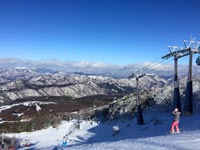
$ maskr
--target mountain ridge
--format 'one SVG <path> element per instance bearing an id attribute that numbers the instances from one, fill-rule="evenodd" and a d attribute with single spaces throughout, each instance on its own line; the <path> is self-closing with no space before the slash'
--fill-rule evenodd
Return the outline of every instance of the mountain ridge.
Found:
<path id="1" fill-rule="evenodd" d="M 72 74 L 60 72 L 54 73 L 38 73 L 33 70 L 29 69 L 25 69 L 13 68 L 15 69 L 10 69 L 0 72 L 0 101 L 7 100 L 13 100 L 20 99 L 28 97 L 55 96 L 68 96 L 76 98 L 80 97 L 103 94 L 120 95 L 118 94 L 124 95 L 129 94 L 134 91 L 134 88 L 136 88 L 136 83 L 134 78 L 130 79 L 126 78 L 122 78 L 118 79 L 110 77 L 90 75 L 79 75 L 72 73 Z M 167 84 L 167 80 L 159 77 L 155 75 L 146 75 L 140 83 L 150 88 L 154 83 L 153 87 L 154 86 L 162 86 Z"/>

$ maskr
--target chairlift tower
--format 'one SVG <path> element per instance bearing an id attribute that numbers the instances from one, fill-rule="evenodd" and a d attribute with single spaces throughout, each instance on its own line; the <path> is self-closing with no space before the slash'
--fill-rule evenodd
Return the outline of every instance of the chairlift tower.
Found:
<path id="1" fill-rule="evenodd" d="M 176 46 L 170 46 L 168 47 L 170 52 L 170 53 L 162 57 L 162 59 L 167 59 L 171 57 L 174 57 L 174 89 L 173 102 L 173 106 L 174 108 L 178 108 L 180 112 L 182 110 L 181 108 L 180 93 L 179 86 L 178 71 L 178 59 L 187 55 L 189 54 L 184 52 L 186 52 L 186 50 L 182 49 L 181 51 L 180 48 Z"/>
<path id="2" fill-rule="evenodd" d="M 196 42 L 195 39 L 196 38 L 191 38 L 190 41 L 184 41 L 184 44 L 187 49 L 188 49 L 189 53 L 189 61 L 188 76 L 187 81 L 186 94 L 184 106 L 184 113 L 187 115 L 192 115 L 193 113 L 193 99 L 192 92 L 193 94 L 193 89 L 192 85 L 193 87 L 192 74 L 192 66 L 193 54 L 196 53 L 200 53 L 199 49 L 200 43 L 200 42 Z"/>
<path id="3" fill-rule="evenodd" d="M 139 101 L 139 79 L 145 76 L 145 74 L 139 75 L 138 76 L 134 74 L 133 74 L 129 77 L 131 78 L 135 77 L 136 79 L 137 94 L 136 102 L 137 114 L 137 124 L 139 125 L 143 125 L 144 123 L 143 116 L 142 112 L 141 101 Z"/>

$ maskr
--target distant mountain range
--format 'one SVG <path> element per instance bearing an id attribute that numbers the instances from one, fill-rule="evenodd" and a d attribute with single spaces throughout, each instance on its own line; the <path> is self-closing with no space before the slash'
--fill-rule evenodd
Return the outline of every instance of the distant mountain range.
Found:
<path id="1" fill-rule="evenodd" d="M 147 73 L 155 74 L 160 76 L 167 77 L 173 76 L 174 66 L 173 64 L 163 64 L 148 62 L 141 64 L 126 65 L 124 66 L 109 64 L 102 63 L 82 62 L 64 62 L 56 60 L 46 61 L 36 61 L 24 60 L 13 58 L 1 58 L 0 61 L 0 68 L 6 69 L 11 68 L 30 68 L 35 70 L 35 72 L 40 73 L 55 73 L 57 72 L 72 73 L 90 75 L 96 75 L 107 76 L 117 78 L 122 78 L 127 77 L 134 73 L 140 74 Z M 186 65 L 179 65 L 179 73 L 182 74 L 187 74 L 188 66 Z M 194 65 L 194 70 L 193 68 L 194 73 L 196 73 L 198 66 Z"/>
<path id="2" fill-rule="evenodd" d="M 11 101 L 19 99 L 23 99 L 31 97 L 36 97 L 59 96 L 66 96 L 76 98 L 87 96 L 98 95 L 121 95 L 121 96 L 132 93 L 136 86 L 136 82 L 134 78 L 123 78 L 119 79 L 110 77 L 90 75 L 80 74 L 74 73 L 52 72 L 41 73 L 36 70 L 32 69 L 20 68 L 13 68 L 9 69 L 0 69 L 0 102 L 2 103 L 7 101 Z M 139 82 L 147 88 L 158 87 L 162 87 L 169 82 L 165 79 L 157 76 L 148 74 Z"/>
<path id="3" fill-rule="evenodd" d="M 14 59 L 0 59 L 0 102 L 2 103 L 7 101 L 11 101 L 19 99 L 23 99 L 31 97 L 61 96 L 67 96 L 71 97 L 76 98 L 87 96 L 98 95 L 126 95 L 132 93 L 136 87 L 136 83 L 135 78 L 128 78 L 133 72 L 137 74 L 147 73 L 140 81 L 140 86 L 145 89 L 149 90 L 167 87 L 171 86 L 172 89 L 173 85 L 173 65 L 162 65 L 160 64 L 152 65 L 152 63 L 148 63 L 141 65 L 117 66 L 99 63 L 78 63 L 68 62 L 66 63 L 57 61 L 47 62 L 40 62 L 24 60 Z M 179 72 L 181 81 L 180 85 L 186 86 L 185 85 L 187 77 L 187 66 L 179 66 Z M 193 71 L 194 75 L 199 71 L 195 67 L 199 66 L 194 66 Z M 194 84 L 198 83 L 198 76 L 196 77 L 197 82 L 193 84 L 197 87 L 199 86 Z"/>

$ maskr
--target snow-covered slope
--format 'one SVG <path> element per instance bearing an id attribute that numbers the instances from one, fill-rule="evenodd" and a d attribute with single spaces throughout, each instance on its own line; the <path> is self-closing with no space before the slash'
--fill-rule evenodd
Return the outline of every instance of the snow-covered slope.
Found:
<path id="1" fill-rule="evenodd" d="M 182 116 L 180 122 L 181 134 L 173 135 L 168 135 L 166 134 L 169 130 L 172 118 L 172 117 L 169 113 L 163 114 L 152 112 L 153 113 L 147 112 L 149 113 L 144 113 L 145 125 L 136 125 L 136 119 L 130 120 L 121 120 L 103 123 L 104 124 L 98 124 L 93 122 L 93 124 L 89 121 L 81 121 L 80 129 L 76 129 L 74 123 L 75 125 L 76 119 L 69 122 L 64 121 L 59 127 L 55 128 L 50 127 L 50 128 L 38 131 L 26 133 L 27 132 L 16 134 L 6 134 L 20 138 L 26 138 L 30 139 L 33 143 L 36 142 L 36 149 L 50 150 L 54 149 L 58 149 L 63 137 L 66 134 L 68 134 L 68 146 L 63 149 L 70 150 L 128 150 L 132 149 L 137 150 L 187 150 L 196 150 L 200 149 L 200 130 L 199 125 L 200 123 L 199 114 L 190 117 Z M 120 134 L 113 136 L 112 129 L 113 125 L 118 125 L 120 129 Z"/>

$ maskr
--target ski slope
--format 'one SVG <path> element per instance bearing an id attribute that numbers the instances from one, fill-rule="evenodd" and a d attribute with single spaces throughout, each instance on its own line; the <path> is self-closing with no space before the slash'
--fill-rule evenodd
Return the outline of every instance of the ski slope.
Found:
<path id="1" fill-rule="evenodd" d="M 66 134 L 68 134 L 69 141 L 68 142 L 68 146 L 62 149 L 71 150 L 131 150 L 129 149 L 139 150 L 200 150 L 200 119 L 199 114 L 194 115 L 189 117 L 181 116 L 180 127 L 182 131 L 181 134 L 171 135 L 165 134 L 170 130 L 170 126 L 173 116 L 169 114 L 150 114 L 144 114 L 145 125 L 136 125 L 136 119 L 130 120 L 121 119 L 117 121 L 115 121 L 98 124 L 94 122 L 91 125 L 91 121 L 82 121 L 81 124 L 80 129 L 76 129 L 74 124 L 77 120 L 73 120 L 69 122 L 64 121 L 56 128 L 49 128 L 33 132 L 26 132 L 14 134 L 6 134 L 12 137 L 13 136 L 20 138 L 25 138 L 29 139 L 33 143 L 37 143 L 35 149 L 46 150 L 54 150 L 59 149 L 59 146 L 62 142 L 62 137 Z M 118 125 L 120 129 L 120 134 L 113 136 L 112 126 Z"/>

